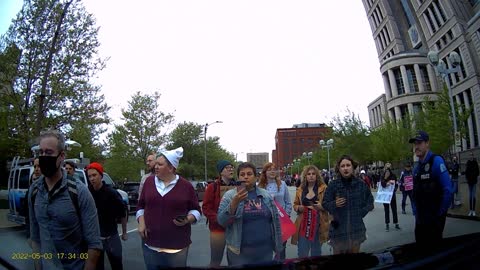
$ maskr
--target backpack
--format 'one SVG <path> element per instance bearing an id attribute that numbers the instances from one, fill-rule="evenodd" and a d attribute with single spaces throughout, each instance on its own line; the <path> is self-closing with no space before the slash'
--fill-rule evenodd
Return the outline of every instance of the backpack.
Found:
<path id="1" fill-rule="evenodd" d="M 80 220 L 81 215 L 78 199 L 78 192 L 77 190 L 76 179 L 69 175 L 67 175 L 67 188 L 72 202 L 75 208 L 78 217 Z M 34 204 L 38 190 L 37 186 L 36 185 L 32 191 L 31 197 L 32 205 L 33 206 L 34 206 Z M 32 207 L 32 211 L 34 212 L 36 208 Z"/>

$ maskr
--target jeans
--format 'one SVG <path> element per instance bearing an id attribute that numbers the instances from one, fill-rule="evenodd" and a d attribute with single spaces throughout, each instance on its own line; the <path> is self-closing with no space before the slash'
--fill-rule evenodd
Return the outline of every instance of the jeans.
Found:
<path id="1" fill-rule="evenodd" d="M 118 234 L 114 234 L 107 239 L 102 240 L 103 248 L 104 249 L 100 254 L 97 264 L 97 270 L 104 270 L 104 262 L 105 252 L 107 255 L 112 269 L 123 269 L 122 256 L 122 245 Z"/>
<path id="2" fill-rule="evenodd" d="M 408 190 L 410 191 L 403 191 L 402 194 L 402 203 L 401 208 L 402 206 L 402 211 L 405 212 L 405 211 L 407 196 L 410 200 L 410 204 L 412 207 L 412 211 L 413 213 L 412 196 L 412 190 Z"/>
<path id="3" fill-rule="evenodd" d="M 390 217 L 389 208 L 390 206 L 392 210 L 393 222 L 393 223 L 397 224 L 398 222 L 397 208 L 396 199 L 395 193 L 394 193 L 390 204 L 385 204 L 384 202 L 385 219 L 385 223 L 388 224 L 390 223 Z"/>
<path id="4" fill-rule="evenodd" d="M 468 184 L 469 190 L 469 201 L 470 209 L 471 211 L 475 211 L 476 199 L 476 184 Z"/>
<path id="5" fill-rule="evenodd" d="M 210 234 L 210 246 L 211 254 L 210 267 L 219 267 L 222 261 L 225 247 L 225 232 L 211 231 Z"/>
<path id="6" fill-rule="evenodd" d="M 229 266 L 238 266 L 256 264 L 271 264 L 273 261 L 273 250 L 253 250 L 246 252 L 242 249 L 240 254 L 236 254 L 227 248 L 227 258 Z"/>
<path id="7" fill-rule="evenodd" d="M 458 193 L 458 179 L 452 179 L 452 195 L 451 204 L 451 208 L 454 208 L 455 204 L 455 197 Z"/>
<path id="8" fill-rule="evenodd" d="M 150 270 L 171 268 L 180 267 L 185 268 L 187 260 L 188 252 L 188 247 L 184 248 L 180 252 L 176 253 L 172 253 L 158 252 L 149 248 L 145 245 L 143 245 L 143 253 L 145 264 L 146 270 Z"/>
<path id="9" fill-rule="evenodd" d="M 355 242 L 351 242 L 347 241 L 343 242 L 338 242 L 337 240 L 332 246 L 334 255 L 338 254 L 342 254 L 359 253 L 361 243 Z"/>
<path id="10" fill-rule="evenodd" d="M 299 235 L 298 242 L 298 258 L 302 258 L 312 256 L 321 256 L 321 248 L 322 244 L 320 242 L 318 232 L 319 228 L 317 225 L 312 242 L 304 237 L 305 236 Z M 308 254 L 311 253 L 311 255 Z"/>

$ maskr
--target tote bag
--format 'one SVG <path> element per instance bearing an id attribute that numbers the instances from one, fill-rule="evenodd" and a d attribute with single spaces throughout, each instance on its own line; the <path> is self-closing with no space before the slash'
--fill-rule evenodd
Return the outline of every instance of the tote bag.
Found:
<path id="1" fill-rule="evenodd" d="M 275 201 L 274 201 L 278 211 L 280 222 L 282 238 L 282 242 L 286 242 L 294 233 L 295 235 L 296 229 L 295 224 L 293 223 L 288 215 L 284 209 Z"/>

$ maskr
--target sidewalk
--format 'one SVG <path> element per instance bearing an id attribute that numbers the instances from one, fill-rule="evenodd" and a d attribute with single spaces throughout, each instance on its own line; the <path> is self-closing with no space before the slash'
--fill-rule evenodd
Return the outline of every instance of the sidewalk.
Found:
<path id="1" fill-rule="evenodd" d="M 0 230 L 3 229 L 17 227 L 21 226 L 17 224 L 12 222 L 8 221 L 7 216 L 8 211 L 9 213 L 9 209 L 0 209 Z"/>

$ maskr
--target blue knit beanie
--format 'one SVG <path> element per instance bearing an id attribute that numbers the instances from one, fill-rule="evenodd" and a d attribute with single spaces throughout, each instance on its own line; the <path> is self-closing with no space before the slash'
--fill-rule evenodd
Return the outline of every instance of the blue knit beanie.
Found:
<path id="1" fill-rule="evenodd" d="M 232 165 L 233 167 L 233 164 L 229 161 L 225 160 L 222 160 L 218 161 L 216 166 L 218 173 L 221 173 L 223 170 L 227 165 Z"/>

